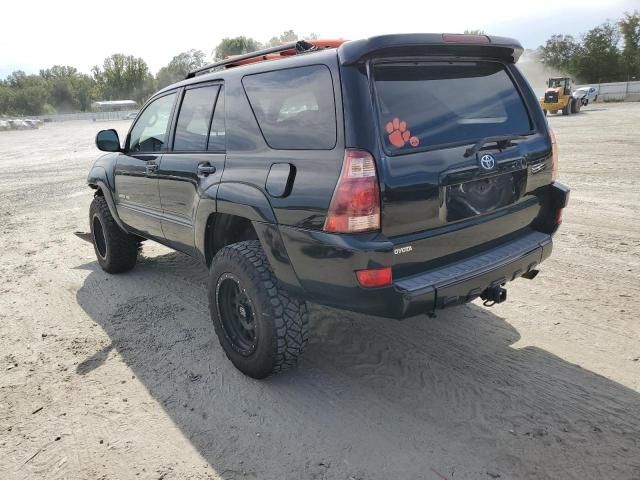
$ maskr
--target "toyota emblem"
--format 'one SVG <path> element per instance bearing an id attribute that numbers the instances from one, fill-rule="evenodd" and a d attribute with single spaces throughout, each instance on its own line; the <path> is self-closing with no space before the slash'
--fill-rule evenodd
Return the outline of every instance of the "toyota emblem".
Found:
<path id="1" fill-rule="evenodd" d="M 480 164 L 483 169 L 488 170 L 492 170 L 495 166 L 495 159 L 492 155 L 488 154 L 484 154 L 480 159 Z"/>

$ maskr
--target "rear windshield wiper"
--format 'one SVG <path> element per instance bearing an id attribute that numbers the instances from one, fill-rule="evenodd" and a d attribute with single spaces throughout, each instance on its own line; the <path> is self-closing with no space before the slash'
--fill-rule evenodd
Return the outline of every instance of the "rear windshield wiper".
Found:
<path id="1" fill-rule="evenodd" d="M 513 140 L 525 139 L 527 136 L 519 135 L 506 135 L 502 136 L 485 137 L 481 139 L 475 143 L 472 147 L 468 148 L 465 152 L 464 157 L 468 157 L 474 154 L 479 151 L 482 146 L 488 143 L 497 143 L 499 148 L 503 148 L 502 143 L 509 142 Z"/>

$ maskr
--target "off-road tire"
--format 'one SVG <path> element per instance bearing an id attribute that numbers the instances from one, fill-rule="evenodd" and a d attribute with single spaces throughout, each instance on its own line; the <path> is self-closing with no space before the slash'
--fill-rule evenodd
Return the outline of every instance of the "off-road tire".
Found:
<path id="1" fill-rule="evenodd" d="M 548 113 L 549 112 L 545 109 L 543 109 L 544 116 L 546 117 Z"/>
<path id="2" fill-rule="evenodd" d="M 573 103 L 570 99 L 567 103 L 566 107 L 562 109 L 562 115 L 567 116 L 571 115 L 573 107 L 572 106 Z"/>
<path id="3" fill-rule="evenodd" d="M 215 256 L 210 267 L 208 292 L 211 317 L 220 343 L 230 361 L 243 373 L 253 378 L 260 379 L 295 366 L 306 345 L 308 337 L 308 311 L 306 303 L 293 297 L 279 284 L 263 251 L 259 241 L 251 240 L 236 243 L 222 248 Z M 229 319 L 222 319 L 223 304 L 221 284 L 231 279 L 235 282 L 249 300 L 253 314 L 253 323 L 255 330 L 255 344 L 243 352 L 236 344 L 229 333 Z"/>
<path id="4" fill-rule="evenodd" d="M 136 237 L 128 234 L 120 228 L 112 216 L 107 203 L 103 196 L 96 195 L 91 204 L 89 218 L 94 248 L 98 262 L 105 272 L 115 274 L 131 270 L 136 263 L 140 243 Z"/>

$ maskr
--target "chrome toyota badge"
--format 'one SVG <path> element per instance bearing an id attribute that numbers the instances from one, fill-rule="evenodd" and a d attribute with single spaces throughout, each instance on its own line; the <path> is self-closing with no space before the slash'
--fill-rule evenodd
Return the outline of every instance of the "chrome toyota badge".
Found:
<path id="1" fill-rule="evenodd" d="M 484 154 L 480 159 L 480 163 L 481 167 L 485 170 L 492 170 L 495 166 L 495 159 L 492 155 L 488 154 Z"/>

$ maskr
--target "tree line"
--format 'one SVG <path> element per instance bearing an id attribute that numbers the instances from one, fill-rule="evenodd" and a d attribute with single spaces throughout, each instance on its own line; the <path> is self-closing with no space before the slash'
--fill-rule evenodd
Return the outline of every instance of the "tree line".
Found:
<path id="1" fill-rule="evenodd" d="M 640 14 L 637 10 L 632 13 L 625 13 L 623 17 L 617 21 L 608 21 L 597 26 L 577 38 L 570 35 L 554 34 L 537 51 L 537 56 L 544 65 L 568 73 L 582 83 L 600 83 L 621 81 L 640 80 Z"/>
<path id="2" fill-rule="evenodd" d="M 131 99 L 141 104 L 155 91 L 185 78 L 188 72 L 205 64 L 208 56 L 201 50 L 192 49 L 177 55 L 153 76 L 147 64 L 142 58 L 118 53 L 105 58 L 101 66 L 97 65 L 92 68 L 90 74 L 79 72 L 75 67 L 57 65 L 47 69 L 43 69 L 37 74 L 27 74 L 22 71 L 15 71 L 0 81 L 0 114 L 9 115 L 34 115 L 89 111 L 93 102 L 99 100 L 116 100 Z M 230 55 L 245 53 L 267 46 L 273 46 L 300 38 L 293 30 L 288 30 L 262 44 L 254 39 L 247 37 L 224 38 L 216 47 L 211 54 L 214 60 Z M 318 38 L 314 33 L 304 38 Z"/>
<path id="3" fill-rule="evenodd" d="M 19 115 L 36 115 L 90 110 L 92 101 L 105 100 L 132 99 L 141 104 L 155 91 L 184 78 L 188 72 L 205 64 L 207 55 L 203 51 L 192 49 L 176 56 L 153 76 L 143 58 L 118 53 L 107 57 L 100 66 L 94 66 L 88 75 L 71 66 L 54 66 L 29 75 L 22 71 L 16 71 L 0 82 L 0 114 Z M 553 35 L 536 52 L 539 59 L 546 66 L 565 71 L 583 83 L 597 83 L 640 79 L 640 13 L 635 11 L 614 22 L 608 21 L 590 30 L 578 38 L 561 34 Z M 214 60 L 292 41 L 300 38 L 292 29 L 261 43 L 250 37 L 224 38 L 210 54 Z M 317 35 L 311 34 L 305 38 L 316 39 Z M 483 33 L 469 30 L 468 33 Z"/>

